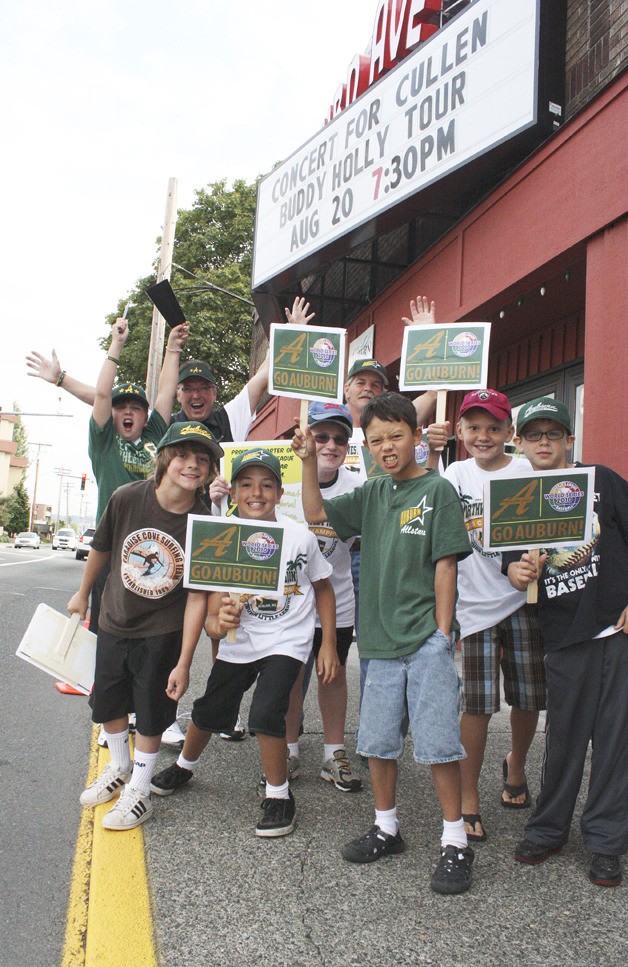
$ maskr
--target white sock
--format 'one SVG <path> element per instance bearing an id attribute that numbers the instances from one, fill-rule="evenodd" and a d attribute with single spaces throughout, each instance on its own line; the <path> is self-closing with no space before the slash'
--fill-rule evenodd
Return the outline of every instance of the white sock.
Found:
<path id="1" fill-rule="evenodd" d="M 299 749 L 299 741 L 292 743 L 287 743 L 288 756 L 293 756 L 299 758 L 300 754 Z"/>
<path id="2" fill-rule="evenodd" d="M 395 836 L 399 830 L 399 824 L 397 816 L 397 809 L 396 806 L 388 810 L 375 810 L 375 824 L 387 835 Z"/>
<path id="3" fill-rule="evenodd" d="M 279 799 L 289 799 L 289 783 L 287 779 L 281 786 L 273 786 L 267 780 L 266 785 L 266 790 L 265 794 L 266 798 Z"/>
<path id="4" fill-rule="evenodd" d="M 188 770 L 194 772 L 200 761 L 200 758 L 196 760 L 186 760 L 182 753 L 180 753 L 176 763 L 180 768 Z"/>
<path id="5" fill-rule="evenodd" d="M 131 769 L 132 765 L 129 747 L 129 732 L 128 728 L 121 732 L 117 733 L 107 733 L 103 726 L 103 732 L 107 741 L 112 766 L 117 772 L 127 774 Z"/>
<path id="6" fill-rule="evenodd" d="M 441 846 L 444 847 L 448 845 L 452 845 L 457 847 L 464 848 L 468 846 L 467 834 L 464 827 L 464 822 L 461 817 L 458 821 L 452 822 L 443 820 L 443 832 L 441 840 Z"/>
<path id="7" fill-rule="evenodd" d="M 150 796 L 150 784 L 155 770 L 158 753 L 145 753 L 135 749 L 134 756 L 133 772 L 130 783 L 133 788 L 141 792 L 143 796 Z"/>
<path id="8" fill-rule="evenodd" d="M 335 752 L 340 750 L 344 751 L 344 744 L 330 744 L 324 743 L 323 759 L 323 763 L 329 759 L 333 759 Z"/>

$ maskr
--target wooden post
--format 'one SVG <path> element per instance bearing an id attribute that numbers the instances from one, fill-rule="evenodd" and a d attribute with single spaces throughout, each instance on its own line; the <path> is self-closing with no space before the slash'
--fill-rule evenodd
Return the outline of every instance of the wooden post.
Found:
<path id="1" fill-rule="evenodd" d="M 168 191 L 161 244 L 157 283 L 170 278 L 171 272 L 177 213 L 176 205 L 177 183 L 176 178 L 170 178 L 168 184 Z M 146 381 L 146 390 L 149 407 L 153 407 L 157 394 L 157 390 L 163 355 L 165 321 L 155 306 L 153 310 L 150 345 Z"/>
<path id="2" fill-rule="evenodd" d="M 538 604 L 538 579 L 529 583 L 527 589 L 527 604 Z M 538 570 L 538 564 L 540 552 L 538 548 L 529 550 L 530 556 L 532 559 Z"/>
<path id="3" fill-rule="evenodd" d="M 300 405 L 300 411 L 299 424 L 303 434 L 308 424 L 309 402 L 307 399 L 302 399 Z"/>
<path id="4" fill-rule="evenodd" d="M 446 418 L 447 394 L 447 390 L 437 390 L 436 413 L 436 423 L 440 424 L 445 422 Z M 439 447 L 435 448 L 437 452 L 441 452 L 443 448 Z"/>

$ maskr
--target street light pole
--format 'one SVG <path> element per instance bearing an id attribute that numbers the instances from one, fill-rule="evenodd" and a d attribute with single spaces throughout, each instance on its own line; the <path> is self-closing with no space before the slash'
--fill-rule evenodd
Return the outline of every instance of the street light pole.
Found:
<path id="1" fill-rule="evenodd" d="M 34 531 L 36 508 L 36 501 L 39 469 L 40 457 L 40 450 L 42 446 L 52 447 L 52 444 L 40 443 L 32 443 L 31 446 L 37 446 L 37 452 L 35 476 L 32 505 L 31 508 L 30 527 L 30 531 Z"/>

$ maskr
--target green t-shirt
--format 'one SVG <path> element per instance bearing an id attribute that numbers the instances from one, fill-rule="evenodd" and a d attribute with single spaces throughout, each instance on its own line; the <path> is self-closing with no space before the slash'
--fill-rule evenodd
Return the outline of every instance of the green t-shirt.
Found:
<path id="1" fill-rule="evenodd" d="M 98 488 L 98 501 L 96 521 L 100 520 L 110 498 L 117 488 L 132 481 L 145 479 L 153 472 L 156 447 L 168 429 L 167 425 L 159 413 L 153 409 L 138 444 L 125 441 L 114 430 L 112 416 L 101 429 L 90 417 L 88 451 Z"/>
<path id="2" fill-rule="evenodd" d="M 388 659 L 413 654 L 436 629 L 434 580 L 436 561 L 452 555 L 461 560 L 471 552 L 458 496 L 450 483 L 439 476 L 436 471 L 429 470 L 425 474 L 407 481 L 397 482 L 390 476 L 373 478 L 352 492 L 323 502 L 330 523 L 341 539 L 361 534 L 359 614 L 360 625 L 359 648 L 361 658 Z M 458 624 L 454 620 L 453 629 L 458 630 Z"/>

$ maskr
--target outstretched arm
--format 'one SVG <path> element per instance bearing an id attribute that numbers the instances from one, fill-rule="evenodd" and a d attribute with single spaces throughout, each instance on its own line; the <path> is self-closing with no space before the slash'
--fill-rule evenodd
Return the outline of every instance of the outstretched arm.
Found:
<path id="1" fill-rule="evenodd" d="M 118 318 L 112 328 L 112 337 L 110 346 L 98 377 L 92 414 L 94 421 L 100 428 L 104 427 L 112 412 L 112 405 L 111 396 L 117 373 L 117 366 L 123 349 L 128 338 L 128 321 L 123 318 Z"/>
<path id="2" fill-rule="evenodd" d="M 418 295 L 416 300 L 411 300 L 410 305 L 411 318 L 401 317 L 404 325 L 419 325 L 432 326 L 436 325 L 435 302 L 430 303 L 427 297 Z M 413 399 L 413 404 L 417 413 L 417 420 L 420 427 L 427 425 L 435 409 L 436 401 L 436 391 L 428 391 Z"/>
<path id="3" fill-rule="evenodd" d="M 305 518 L 308 523 L 324 523 L 327 519 L 323 504 L 323 500 L 318 479 L 318 473 L 315 442 L 310 427 L 305 427 L 305 432 L 297 425 L 292 441 L 292 448 L 302 461 L 302 501 Z"/>
<path id="4" fill-rule="evenodd" d="M 48 359 L 36 351 L 32 351 L 26 358 L 28 375 L 42 379 L 61 388 L 88 405 L 93 406 L 95 398 L 95 387 L 79 381 L 63 371 L 54 348 L 52 354 L 52 359 Z"/>
<path id="5" fill-rule="evenodd" d="M 269 365 L 269 351 L 255 374 L 248 382 L 247 387 L 251 412 L 255 411 L 268 385 Z M 307 325 L 316 313 L 308 313 L 309 305 L 304 298 L 296 297 L 293 303 L 292 309 L 284 308 L 288 324 Z"/>
<path id="6" fill-rule="evenodd" d="M 170 422 L 173 405 L 177 387 L 181 353 L 183 346 L 189 335 L 189 324 L 185 322 L 171 329 L 166 347 L 158 384 L 157 396 L 155 400 L 154 409 L 160 414 L 167 426 Z"/>

